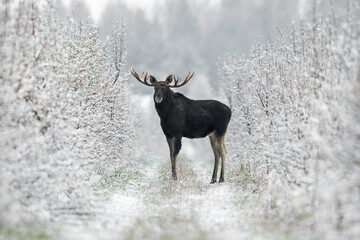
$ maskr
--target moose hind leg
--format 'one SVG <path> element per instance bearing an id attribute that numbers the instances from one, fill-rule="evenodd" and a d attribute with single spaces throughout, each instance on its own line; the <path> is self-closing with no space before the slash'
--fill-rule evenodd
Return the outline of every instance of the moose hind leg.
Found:
<path id="1" fill-rule="evenodd" d="M 219 142 L 217 137 L 216 138 L 215 134 L 209 136 L 212 149 L 213 149 L 215 160 L 214 164 L 214 168 L 212 178 L 210 183 L 212 184 L 216 182 L 217 180 L 217 176 L 218 166 L 220 155 L 220 150 L 218 142 Z"/>
<path id="2" fill-rule="evenodd" d="M 221 157 L 221 171 L 220 176 L 219 183 L 224 182 L 225 178 L 224 180 L 225 164 L 225 160 L 227 151 L 226 150 L 224 141 L 225 137 L 225 133 L 219 140 L 221 149 L 220 153 Z"/>
<path id="3" fill-rule="evenodd" d="M 167 140 L 169 147 L 170 151 L 170 155 L 172 170 L 172 176 L 173 180 L 177 180 L 176 165 L 177 160 L 179 152 L 181 148 L 181 136 L 180 138 L 170 137 L 172 138 L 167 138 Z"/>

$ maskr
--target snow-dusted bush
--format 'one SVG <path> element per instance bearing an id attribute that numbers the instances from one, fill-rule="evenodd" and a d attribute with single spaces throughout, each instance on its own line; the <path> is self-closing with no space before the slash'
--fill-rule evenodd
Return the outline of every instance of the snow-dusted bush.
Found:
<path id="1" fill-rule="evenodd" d="M 224 91 L 233 112 L 233 116 L 228 133 L 230 167 L 241 172 L 237 175 L 245 175 L 264 190 L 264 214 L 270 221 L 288 225 L 294 224 L 301 220 L 301 226 L 317 231 L 329 238 L 338 238 L 339 234 L 347 238 L 354 238 L 359 233 L 360 175 L 360 103 L 359 99 L 360 89 L 360 20 L 358 3 L 350 1 L 346 17 L 338 17 L 333 13 L 329 16 L 322 16 L 316 12 L 316 4 L 314 3 L 312 21 L 301 23 L 298 30 L 294 25 L 291 30 L 279 29 L 279 36 L 276 40 L 269 39 L 264 43 L 256 43 L 248 59 L 229 54 L 224 57 L 219 69 L 219 74 L 223 81 Z"/>
<path id="2" fill-rule="evenodd" d="M 2 152 L 0 158 L 0 225 L 7 223 L 10 218 L 15 221 L 30 220 L 34 217 L 53 218 L 58 211 L 71 207 L 82 207 L 91 203 L 93 185 L 102 176 L 130 164 L 132 160 L 132 129 L 131 118 L 128 114 L 127 74 L 124 69 L 126 50 L 124 24 L 115 27 L 113 35 L 104 44 L 100 40 L 97 27 L 90 21 L 77 23 L 70 19 L 65 22 L 59 21 L 56 12 L 50 3 L 34 3 L 26 1 L 1 1 L 0 6 L 2 27 L 0 31 L 0 148 Z"/>

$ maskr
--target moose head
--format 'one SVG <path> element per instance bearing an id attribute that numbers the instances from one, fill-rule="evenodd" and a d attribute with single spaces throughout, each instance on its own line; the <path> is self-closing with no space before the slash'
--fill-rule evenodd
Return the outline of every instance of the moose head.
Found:
<path id="1" fill-rule="evenodd" d="M 170 85 L 173 81 L 173 75 L 169 75 L 166 79 L 165 81 L 157 81 L 157 80 L 154 76 L 150 75 L 148 77 L 148 73 L 146 73 L 144 77 L 144 71 L 141 76 L 141 77 L 136 73 L 134 69 L 131 69 L 131 72 L 134 77 L 140 82 L 148 86 L 154 87 L 155 91 L 154 95 L 154 99 L 155 103 L 159 104 L 171 94 L 171 90 L 168 88 L 177 88 L 185 85 L 193 76 L 195 72 L 194 71 L 191 75 L 191 72 L 189 72 L 184 81 L 180 84 L 181 80 L 179 77 L 175 78 L 174 76 L 174 84 Z M 150 83 L 148 81 L 149 79 Z"/>

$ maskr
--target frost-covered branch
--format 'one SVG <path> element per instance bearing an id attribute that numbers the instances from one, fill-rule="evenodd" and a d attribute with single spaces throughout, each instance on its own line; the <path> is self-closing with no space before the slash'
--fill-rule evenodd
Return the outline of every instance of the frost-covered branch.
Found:
<path id="1" fill-rule="evenodd" d="M 298 30 L 294 25 L 288 37 L 285 31 L 278 28 L 279 38 L 256 43 L 248 59 L 242 59 L 233 55 L 224 55 L 219 72 L 223 82 L 224 92 L 231 105 L 233 114 L 228 133 L 228 141 L 231 166 L 242 170 L 240 174 L 248 177 L 257 183 L 268 182 L 263 187 L 269 196 L 265 212 L 275 220 L 278 216 L 288 216 L 301 213 L 296 206 L 301 205 L 310 209 L 312 227 L 328 229 L 332 233 L 336 232 L 348 238 L 355 236 L 354 222 L 360 219 L 350 212 L 360 213 L 351 199 L 354 195 L 359 194 L 359 167 L 360 145 L 358 140 L 360 121 L 360 108 L 358 99 L 360 86 L 359 77 L 360 21 L 358 13 L 359 4 L 352 1 L 346 17 L 336 19 L 338 24 L 334 24 L 334 11 L 329 16 L 321 17 L 317 7 L 317 1 L 313 1 L 312 18 L 309 22 L 302 22 Z M 295 195 L 294 203 L 290 200 Z"/>

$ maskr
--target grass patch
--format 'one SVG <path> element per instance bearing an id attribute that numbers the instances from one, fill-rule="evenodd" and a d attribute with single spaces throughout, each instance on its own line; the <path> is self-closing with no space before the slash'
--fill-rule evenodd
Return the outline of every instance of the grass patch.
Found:
<path id="1" fill-rule="evenodd" d="M 160 166 L 159 173 L 159 177 L 155 184 L 158 186 L 158 190 L 163 194 L 166 195 L 179 194 L 183 194 L 200 193 L 204 191 L 209 187 L 209 183 L 203 179 L 199 177 L 198 173 L 190 166 L 185 163 L 182 159 L 179 159 L 177 166 L 177 174 L 178 180 L 174 181 L 171 176 L 171 168 L 169 163 L 164 163 Z"/>
<path id="2" fill-rule="evenodd" d="M 129 166 L 123 166 L 118 168 L 114 171 L 109 173 L 102 173 L 100 180 L 95 185 L 95 190 L 105 190 L 103 189 L 112 190 L 119 190 L 117 189 L 126 190 L 132 189 L 134 190 L 138 189 L 143 185 L 144 181 L 145 175 L 141 169 L 139 168 L 134 168 L 133 166 L 127 167 Z"/>
<path id="3" fill-rule="evenodd" d="M 255 170 L 248 164 L 244 164 L 239 167 L 228 167 L 227 170 L 228 168 L 226 175 L 227 175 L 227 179 L 230 183 L 234 183 L 239 186 L 243 188 L 244 190 L 257 191 L 261 190 L 262 186 L 266 185 L 266 181 L 267 177 L 266 169 L 259 169 L 259 168 Z"/>
<path id="4" fill-rule="evenodd" d="M 59 235 L 58 231 L 54 229 L 49 229 L 46 224 L 26 223 L 24 224 L 18 224 L 11 226 L 4 226 L 0 227 L 0 239 L 13 240 L 25 239 L 30 240 L 41 240 L 54 239 L 54 237 Z"/>
<path id="5" fill-rule="evenodd" d="M 301 235 L 300 237 L 294 234 L 289 230 L 284 230 L 282 231 L 278 229 L 274 229 L 270 230 L 269 228 L 269 230 L 258 232 L 251 234 L 250 235 L 248 239 L 256 239 L 261 238 L 259 239 L 280 240 L 292 240 L 303 239 Z"/>
<path id="6" fill-rule="evenodd" d="M 193 223 L 197 223 L 192 219 L 188 219 L 177 215 L 172 212 L 167 215 L 168 216 L 163 215 L 157 216 L 150 216 L 146 219 L 138 219 L 130 230 L 129 229 L 124 239 L 156 239 L 163 240 L 202 239 L 209 239 L 208 232 L 203 229 L 199 226 Z"/>
<path id="7" fill-rule="evenodd" d="M 180 239 L 209 239 L 209 231 L 199 221 L 196 209 L 197 204 L 191 204 L 192 202 L 186 196 L 186 194 L 180 195 L 172 195 L 164 198 L 163 195 L 156 194 L 155 201 L 148 201 L 152 198 L 146 198 L 147 203 L 146 207 L 145 214 L 140 215 L 127 231 L 123 233 L 124 239 L 165 239 L 173 240 Z"/>
<path id="8" fill-rule="evenodd" d="M 148 167 L 152 166 L 154 161 L 156 161 L 156 160 L 149 157 L 144 156 L 140 156 L 138 160 L 138 161 L 142 167 Z"/>

